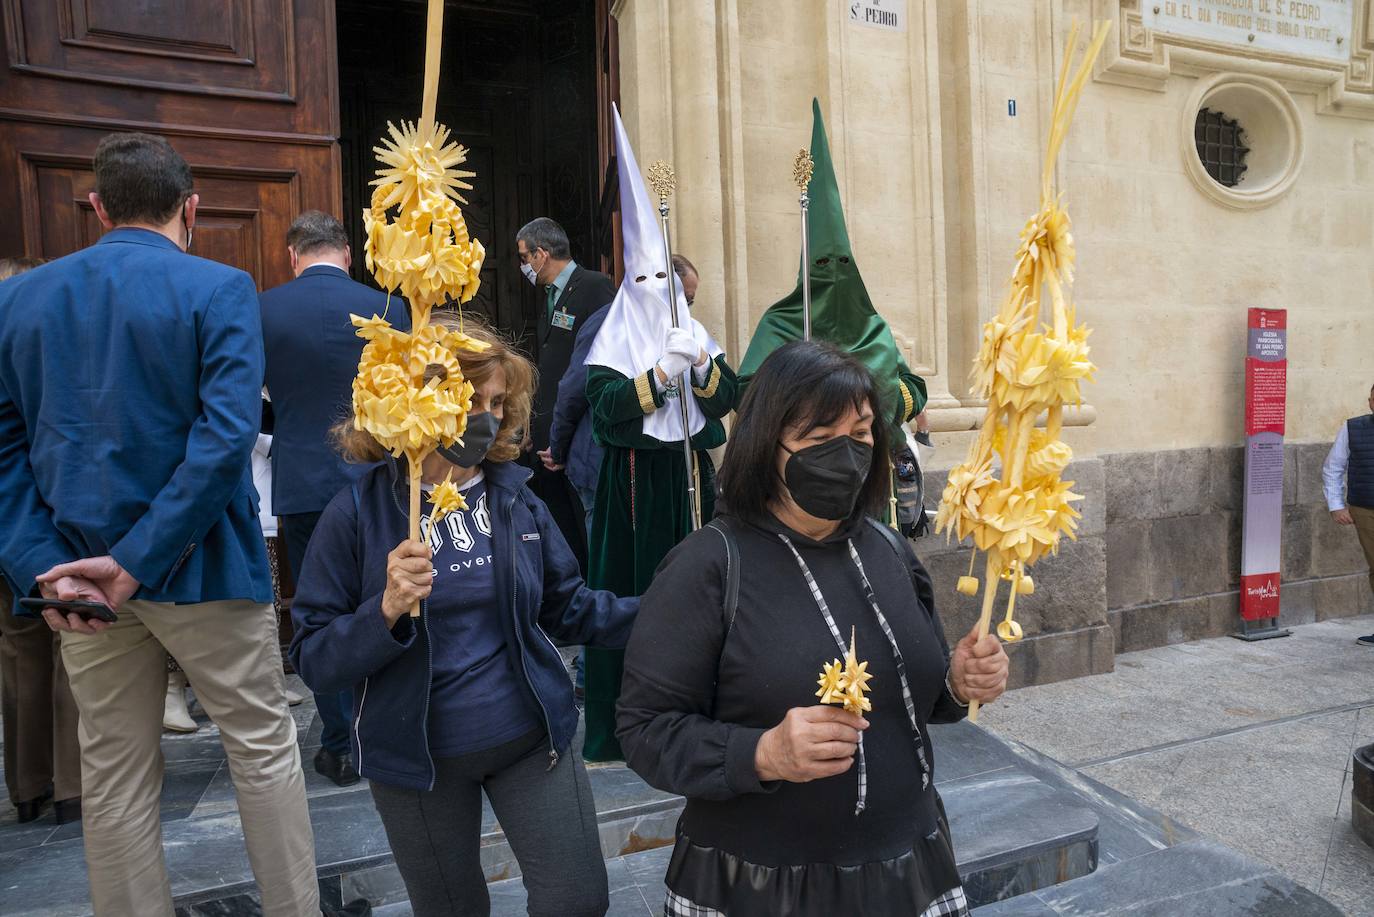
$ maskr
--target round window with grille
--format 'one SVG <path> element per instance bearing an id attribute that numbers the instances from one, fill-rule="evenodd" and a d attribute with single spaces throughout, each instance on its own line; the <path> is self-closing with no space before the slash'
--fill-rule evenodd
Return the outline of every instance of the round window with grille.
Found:
<path id="1" fill-rule="evenodd" d="M 1204 107 L 1197 113 L 1195 125 L 1195 137 L 1198 156 L 1207 173 L 1213 180 L 1226 187 L 1233 188 L 1240 184 L 1246 170 L 1246 159 L 1250 149 L 1245 142 L 1244 131 L 1238 121 L 1208 107 Z"/>
<path id="2" fill-rule="evenodd" d="M 1263 208 L 1283 196 L 1292 186 L 1303 163 L 1304 145 L 1302 126 L 1297 107 L 1286 89 L 1273 79 L 1252 74 L 1220 73 L 1199 79 L 1182 113 L 1180 138 L 1185 169 L 1199 190 L 1220 204 L 1237 209 Z"/>

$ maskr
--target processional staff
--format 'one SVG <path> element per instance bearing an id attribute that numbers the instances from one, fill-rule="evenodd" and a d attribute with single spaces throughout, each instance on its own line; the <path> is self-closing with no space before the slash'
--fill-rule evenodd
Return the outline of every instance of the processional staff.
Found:
<path id="1" fill-rule="evenodd" d="M 660 225 L 664 251 L 665 269 L 669 286 L 669 303 L 673 328 L 682 328 L 677 302 L 676 274 L 673 268 L 669 221 L 669 198 L 675 189 L 675 175 L 671 165 L 661 159 L 652 163 L 647 173 L 647 181 L 659 198 Z M 687 478 L 687 493 L 691 515 L 691 531 L 701 527 L 700 508 L 697 490 L 696 458 L 692 447 L 689 412 L 686 400 L 689 392 L 691 368 L 690 364 L 677 382 L 679 411 L 683 432 L 683 447 Z"/>
<path id="2" fill-rule="evenodd" d="M 801 241 L 801 278 L 803 302 L 803 340 L 811 340 L 811 294 L 809 274 L 810 261 L 809 252 L 809 200 L 808 187 L 813 173 L 814 163 L 808 150 L 802 149 L 798 153 L 794 162 L 793 179 L 799 190 Z"/>

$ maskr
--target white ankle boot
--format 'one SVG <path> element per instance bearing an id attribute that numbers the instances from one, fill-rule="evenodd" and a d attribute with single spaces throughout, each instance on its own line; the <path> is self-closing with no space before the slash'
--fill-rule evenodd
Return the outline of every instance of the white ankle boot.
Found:
<path id="1" fill-rule="evenodd" d="M 193 733 L 199 730 L 198 724 L 190 717 L 185 691 L 188 684 L 185 674 L 180 672 L 172 672 L 168 675 L 163 724 L 165 730 L 184 733 Z"/>

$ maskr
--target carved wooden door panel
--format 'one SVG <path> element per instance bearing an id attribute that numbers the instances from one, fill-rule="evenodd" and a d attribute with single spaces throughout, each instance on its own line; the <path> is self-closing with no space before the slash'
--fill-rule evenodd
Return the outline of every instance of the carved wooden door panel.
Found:
<path id="1" fill-rule="evenodd" d="M 315 208 L 340 215 L 337 82 L 334 0 L 0 0 L 0 22 L 7 57 L 0 72 L 0 214 L 0 256 L 22 254 L 54 258 L 93 242 L 101 231 L 85 197 L 94 184 L 90 158 L 102 136 L 114 131 L 137 130 L 163 134 L 191 164 L 201 202 L 193 252 L 248 270 L 263 288 L 291 278 L 283 241 L 287 227 L 299 210 Z"/>

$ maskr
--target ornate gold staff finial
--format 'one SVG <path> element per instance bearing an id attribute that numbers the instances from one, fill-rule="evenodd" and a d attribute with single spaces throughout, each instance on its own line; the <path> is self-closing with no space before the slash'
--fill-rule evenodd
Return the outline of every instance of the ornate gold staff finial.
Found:
<path id="1" fill-rule="evenodd" d="M 808 150 L 800 149 L 794 161 L 793 179 L 799 190 L 805 195 L 814 170 L 814 162 Z"/>
<path id="2" fill-rule="evenodd" d="M 799 190 L 799 206 L 801 237 L 802 269 L 800 274 L 803 300 L 803 340 L 812 340 L 811 320 L 810 255 L 809 246 L 809 196 L 808 187 L 814 171 L 814 161 L 809 151 L 804 148 L 799 150 L 794 160 L 793 179 Z"/>
<path id="3" fill-rule="evenodd" d="M 647 181 L 660 200 L 660 205 L 664 207 L 668 198 L 672 196 L 676 183 L 674 170 L 671 165 L 662 160 L 656 160 L 650 166 L 647 172 Z"/>

